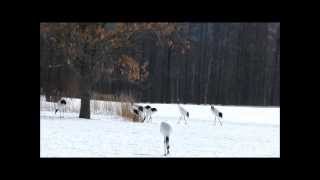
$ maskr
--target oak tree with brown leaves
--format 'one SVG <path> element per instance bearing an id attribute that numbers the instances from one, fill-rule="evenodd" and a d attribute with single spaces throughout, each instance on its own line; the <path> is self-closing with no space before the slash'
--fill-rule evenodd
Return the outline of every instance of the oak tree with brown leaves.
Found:
<path id="1" fill-rule="evenodd" d="M 146 80 L 148 76 L 147 64 L 139 64 L 133 56 L 128 55 L 128 50 L 136 50 L 135 44 L 142 36 L 149 36 L 160 46 L 167 46 L 171 49 L 175 48 L 183 54 L 187 49 L 186 42 L 179 34 L 179 30 L 175 23 L 40 23 L 40 34 L 45 41 L 50 44 L 54 51 L 59 51 L 63 52 L 64 58 L 61 65 L 71 67 L 76 73 L 80 80 L 80 90 L 81 104 L 79 117 L 82 118 L 90 119 L 90 101 L 92 94 L 92 87 L 100 80 L 102 76 L 107 76 L 109 80 L 125 79 L 128 81 L 135 81 L 137 82 Z"/>

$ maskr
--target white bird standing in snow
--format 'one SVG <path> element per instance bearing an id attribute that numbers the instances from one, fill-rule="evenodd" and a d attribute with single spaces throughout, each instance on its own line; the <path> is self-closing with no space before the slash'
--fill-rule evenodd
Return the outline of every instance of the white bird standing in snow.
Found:
<path id="1" fill-rule="evenodd" d="M 215 117 L 214 123 L 216 126 L 216 120 L 218 116 L 218 119 L 222 127 L 222 124 L 221 119 L 223 115 L 222 116 L 222 112 L 221 112 L 217 109 L 213 107 L 215 106 L 211 105 L 211 110 L 213 114 Z"/>
<path id="2" fill-rule="evenodd" d="M 185 124 L 187 124 L 186 116 L 188 119 L 189 117 L 189 112 L 183 108 L 179 103 L 178 105 L 180 112 L 181 116 L 179 117 L 178 124 L 182 118 L 185 120 Z"/>
<path id="3" fill-rule="evenodd" d="M 145 113 L 145 119 L 150 122 L 152 122 L 152 114 L 158 111 L 157 110 L 156 108 L 152 108 L 152 107 L 148 105 L 144 107 L 146 112 Z"/>
<path id="4" fill-rule="evenodd" d="M 55 112 L 56 115 L 57 111 L 60 111 L 60 119 L 61 117 L 61 112 L 62 110 L 64 114 L 65 110 L 66 104 L 66 100 L 64 99 L 62 99 L 57 102 L 57 106 Z"/>
<path id="5" fill-rule="evenodd" d="M 146 116 L 145 114 L 146 110 L 144 107 L 139 105 L 134 104 L 132 105 L 133 109 L 132 108 L 133 113 L 135 113 L 137 117 L 138 115 L 138 121 L 140 121 L 140 122 L 145 120 Z"/>
<path id="6" fill-rule="evenodd" d="M 145 112 L 146 110 L 145 115 L 145 122 L 146 120 L 149 121 L 151 117 L 151 106 L 147 105 L 148 106 L 144 106 Z"/>
<path id="7" fill-rule="evenodd" d="M 164 156 L 165 156 L 169 154 L 169 138 L 172 131 L 172 127 L 170 126 L 171 125 L 165 122 L 161 122 L 160 129 L 161 134 L 164 136 Z"/>

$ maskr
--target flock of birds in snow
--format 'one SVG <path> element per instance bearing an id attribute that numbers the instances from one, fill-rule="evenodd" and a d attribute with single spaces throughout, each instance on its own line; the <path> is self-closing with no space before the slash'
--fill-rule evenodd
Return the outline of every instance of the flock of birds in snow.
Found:
<path id="1" fill-rule="evenodd" d="M 156 111 L 157 113 L 157 109 L 148 105 L 144 106 L 133 104 L 132 107 L 132 111 L 135 115 L 135 118 L 138 118 L 138 121 L 143 122 L 152 122 L 152 116 Z M 164 156 L 166 156 L 170 153 L 169 148 L 170 150 L 169 141 L 170 136 L 172 133 L 172 126 L 167 122 L 161 122 L 160 127 L 160 131 L 164 138 Z M 178 125 L 183 118 L 184 121 L 186 125 L 187 123 L 187 119 L 189 119 L 189 112 L 179 104 L 178 103 L 178 107 L 180 112 L 180 116 L 178 121 Z M 220 121 L 219 122 L 222 127 L 222 123 L 221 120 L 223 116 L 222 112 L 221 112 L 212 105 L 210 107 L 213 114 L 215 118 L 214 120 L 214 124 L 216 124 L 216 120 Z M 60 114 L 60 119 L 61 117 L 61 113 L 64 113 L 67 104 L 65 99 L 62 99 L 57 102 L 57 105 L 55 111 L 55 115 L 59 110 Z"/>

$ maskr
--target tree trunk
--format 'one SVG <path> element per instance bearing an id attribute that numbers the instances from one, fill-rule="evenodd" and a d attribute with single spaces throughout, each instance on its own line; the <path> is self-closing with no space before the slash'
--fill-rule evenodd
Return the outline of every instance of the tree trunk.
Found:
<path id="1" fill-rule="evenodd" d="M 171 79 L 172 81 L 171 76 L 170 70 L 171 56 L 171 47 L 168 47 L 167 58 L 167 80 L 166 84 L 167 82 L 166 97 L 166 101 L 167 103 L 171 103 L 172 102 L 171 99 Z"/>
<path id="2" fill-rule="evenodd" d="M 81 102 L 79 118 L 91 119 L 90 118 L 90 104 L 91 94 L 93 79 L 89 78 L 92 76 L 87 75 L 89 76 L 82 77 L 80 83 L 80 94 Z"/>
<path id="3" fill-rule="evenodd" d="M 79 118 L 91 119 L 90 118 L 90 92 L 88 91 L 89 92 L 85 92 L 81 94 L 81 102 L 80 111 Z"/>

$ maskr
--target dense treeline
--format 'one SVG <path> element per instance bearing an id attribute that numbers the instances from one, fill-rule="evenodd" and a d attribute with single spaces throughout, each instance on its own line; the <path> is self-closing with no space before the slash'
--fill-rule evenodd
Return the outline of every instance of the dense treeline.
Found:
<path id="1" fill-rule="evenodd" d="M 176 49 L 169 43 L 165 45 L 159 45 L 151 35 L 140 33 L 134 42 L 134 49 L 130 48 L 122 49 L 125 54 L 133 57 L 147 74 L 145 81 L 130 81 L 120 78 L 114 79 L 107 77 L 101 76 L 93 86 L 93 91 L 104 94 L 129 94 L 136 97 L 141 101 L 152 102 L 171 103 L 179 101 L 185 103 L 239 105 L 280 105 L 280 23 L 178 23 L 177 26 L 184 30 L 175 37 L 187 40 L 186 49 Z M 74 69 L 60 62 L 65 62 L 66 57 L 62 50 L 58 50 L 45 40 L 44 36 L 40 32 L 40 84 L 43 93 L 49 95 L 57 91 L 66 96 L 80 97 L 79 86 L 81 79 L 75 73 Z M 140 69 L 139 73 L 144 72 Z"/>

